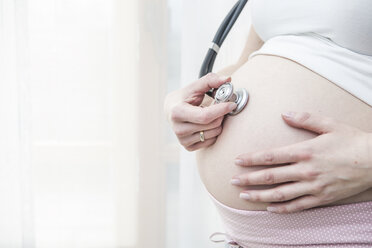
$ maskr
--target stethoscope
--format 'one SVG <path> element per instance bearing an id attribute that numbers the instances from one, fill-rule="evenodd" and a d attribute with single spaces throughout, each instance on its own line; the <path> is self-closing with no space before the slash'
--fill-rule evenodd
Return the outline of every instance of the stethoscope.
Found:
<path id="1" fill-rule="evenodd" d="M 233 7 L 228 14 L 224 19 L 219 28 L 213 39 L 211 48 L 209 48 L 202 65 L 199 75 L 200 78 L 212 71 L 215 60 L 220 48 L 235 22 L 246 4 L 248 0 L 239 0 Z M 235 115 L 242 111 L 246 105 L 248 101 L 249 97 L 248 93 L 246 89 L 237 89 L 235 92 L 232 83 L 225 83 L 216 90 L 212 89 L 205 94 L 214 97 L 216 103 L 225 102 L 235 102 L 237 105 L 236 109 L 229 113 L 231 115 Z"/>

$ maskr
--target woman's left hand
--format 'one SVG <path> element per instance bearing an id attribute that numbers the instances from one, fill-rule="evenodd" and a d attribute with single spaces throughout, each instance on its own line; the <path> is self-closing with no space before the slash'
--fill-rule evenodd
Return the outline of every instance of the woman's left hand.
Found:
<path id="1" fill-rule="evenodd" d="M 286 213 L 299 211 L 310 208 L 331 203 L 360 193 L 372 187 L 372 134 L 364 132 L 358 129 L 315 114 L 290 112 L 281 116 L 287 124 L 293 127 L 309 130 L 318 134 L 315 138 L 289 146 L 258 152 L 239 155 L 234 163 L 240 166 L 254 166 L 288 164 L 274 168 L 269 168 L 236 176 L 230 182 L 238 186 L 256 185 L 264 185 L 281 184 L 271 189 L 257 190 L 247 190 L 240 193 L 241 198 L 255 202 L 267 202 L 271 203 L 266 210 L 278 213 Z"/>

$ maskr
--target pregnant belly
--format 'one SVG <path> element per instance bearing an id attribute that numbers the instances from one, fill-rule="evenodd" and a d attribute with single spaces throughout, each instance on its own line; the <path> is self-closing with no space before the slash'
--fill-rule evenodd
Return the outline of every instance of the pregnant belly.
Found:
<path id="1" fill-rule="evenodd" d="M 249 91 L 250 97 L 248 104 L 244 110 L 236 116 L 226 118 L 224 122 L 223 131 L 214 145 L 197 152 L 196 156 L 200 176 L 208 191 L 220 202 L 230 207 L 247 210 L 262 210 L 266 209 L 267 204 L 250 202 L 239 198 L 239 194 L 244 188 L 231 185 L 230 180 L 233 176 L 242 173 L 263 169 L 263 167 L 247 168 L 234 165 L 234 159 L 238 154 L 287 145 L 313 138 L 315 134 L 305 130 L 296 129 L 286 125 L 282 119 L 281 114 L 291 110 L 313 112 L 328 116 L 368 132 L 372 132 L 372 108 L 326 79 L 306 68 L 290 60 L 281 57 L 264 55 L 258 55 L 251 59 L 231 76 L 235 88 L 245 88 Z M 338 202 L 333 205 L 372 200 L 372 189 L 358 195 Z M 252 186 L 247 188 L 261 188 L 274 186 Z"/>

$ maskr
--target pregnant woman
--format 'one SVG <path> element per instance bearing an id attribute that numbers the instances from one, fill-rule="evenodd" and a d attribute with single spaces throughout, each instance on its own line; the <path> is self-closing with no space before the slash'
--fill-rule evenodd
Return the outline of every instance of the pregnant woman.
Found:
<path id="1" fill-rule="evenodd" d="M 372 14 L 372 2 L 368 0 L 325 0 L 321 1 L 299 0 L 251 0 L 252 26 L 245 48 L 238 62 L 216 74 L 209 74 L 184 88 L 169 94 L 165 102 L 165 111 L 181 144 L 189 151 L 197 150 L 197 161 L 201 179 L 219 211 L 226 230 L 227 238 L 232 247 L 372 247 Z M 250 97 L 248 104 L 242 112 L 235 116 L 224 116 L 237 106 L 233 103 L 211 104 L 211 100 L 204 93 L 231 80 L 236 88 L 244 88 L 249 91 Z"/>

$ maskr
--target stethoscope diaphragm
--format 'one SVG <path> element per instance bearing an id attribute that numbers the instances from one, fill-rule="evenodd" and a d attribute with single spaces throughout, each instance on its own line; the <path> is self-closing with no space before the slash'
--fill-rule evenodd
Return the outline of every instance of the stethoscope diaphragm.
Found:
<path id="1" fill-rule="evenodd" d="M 249 97 L 247 90 L 243 88 L 239 89 L 234 92 L 234 88 L 232 84 L 233 83 L 226 83 L 222 85 L 217 89 L 217 90 L 214 97 L 215 101 L 217 104 L 223 102 L 235 102 L 237 105 L 236 109 L 229 113 L 229 115 L 235 115 L 241 112 L 247 104 Z"/>

